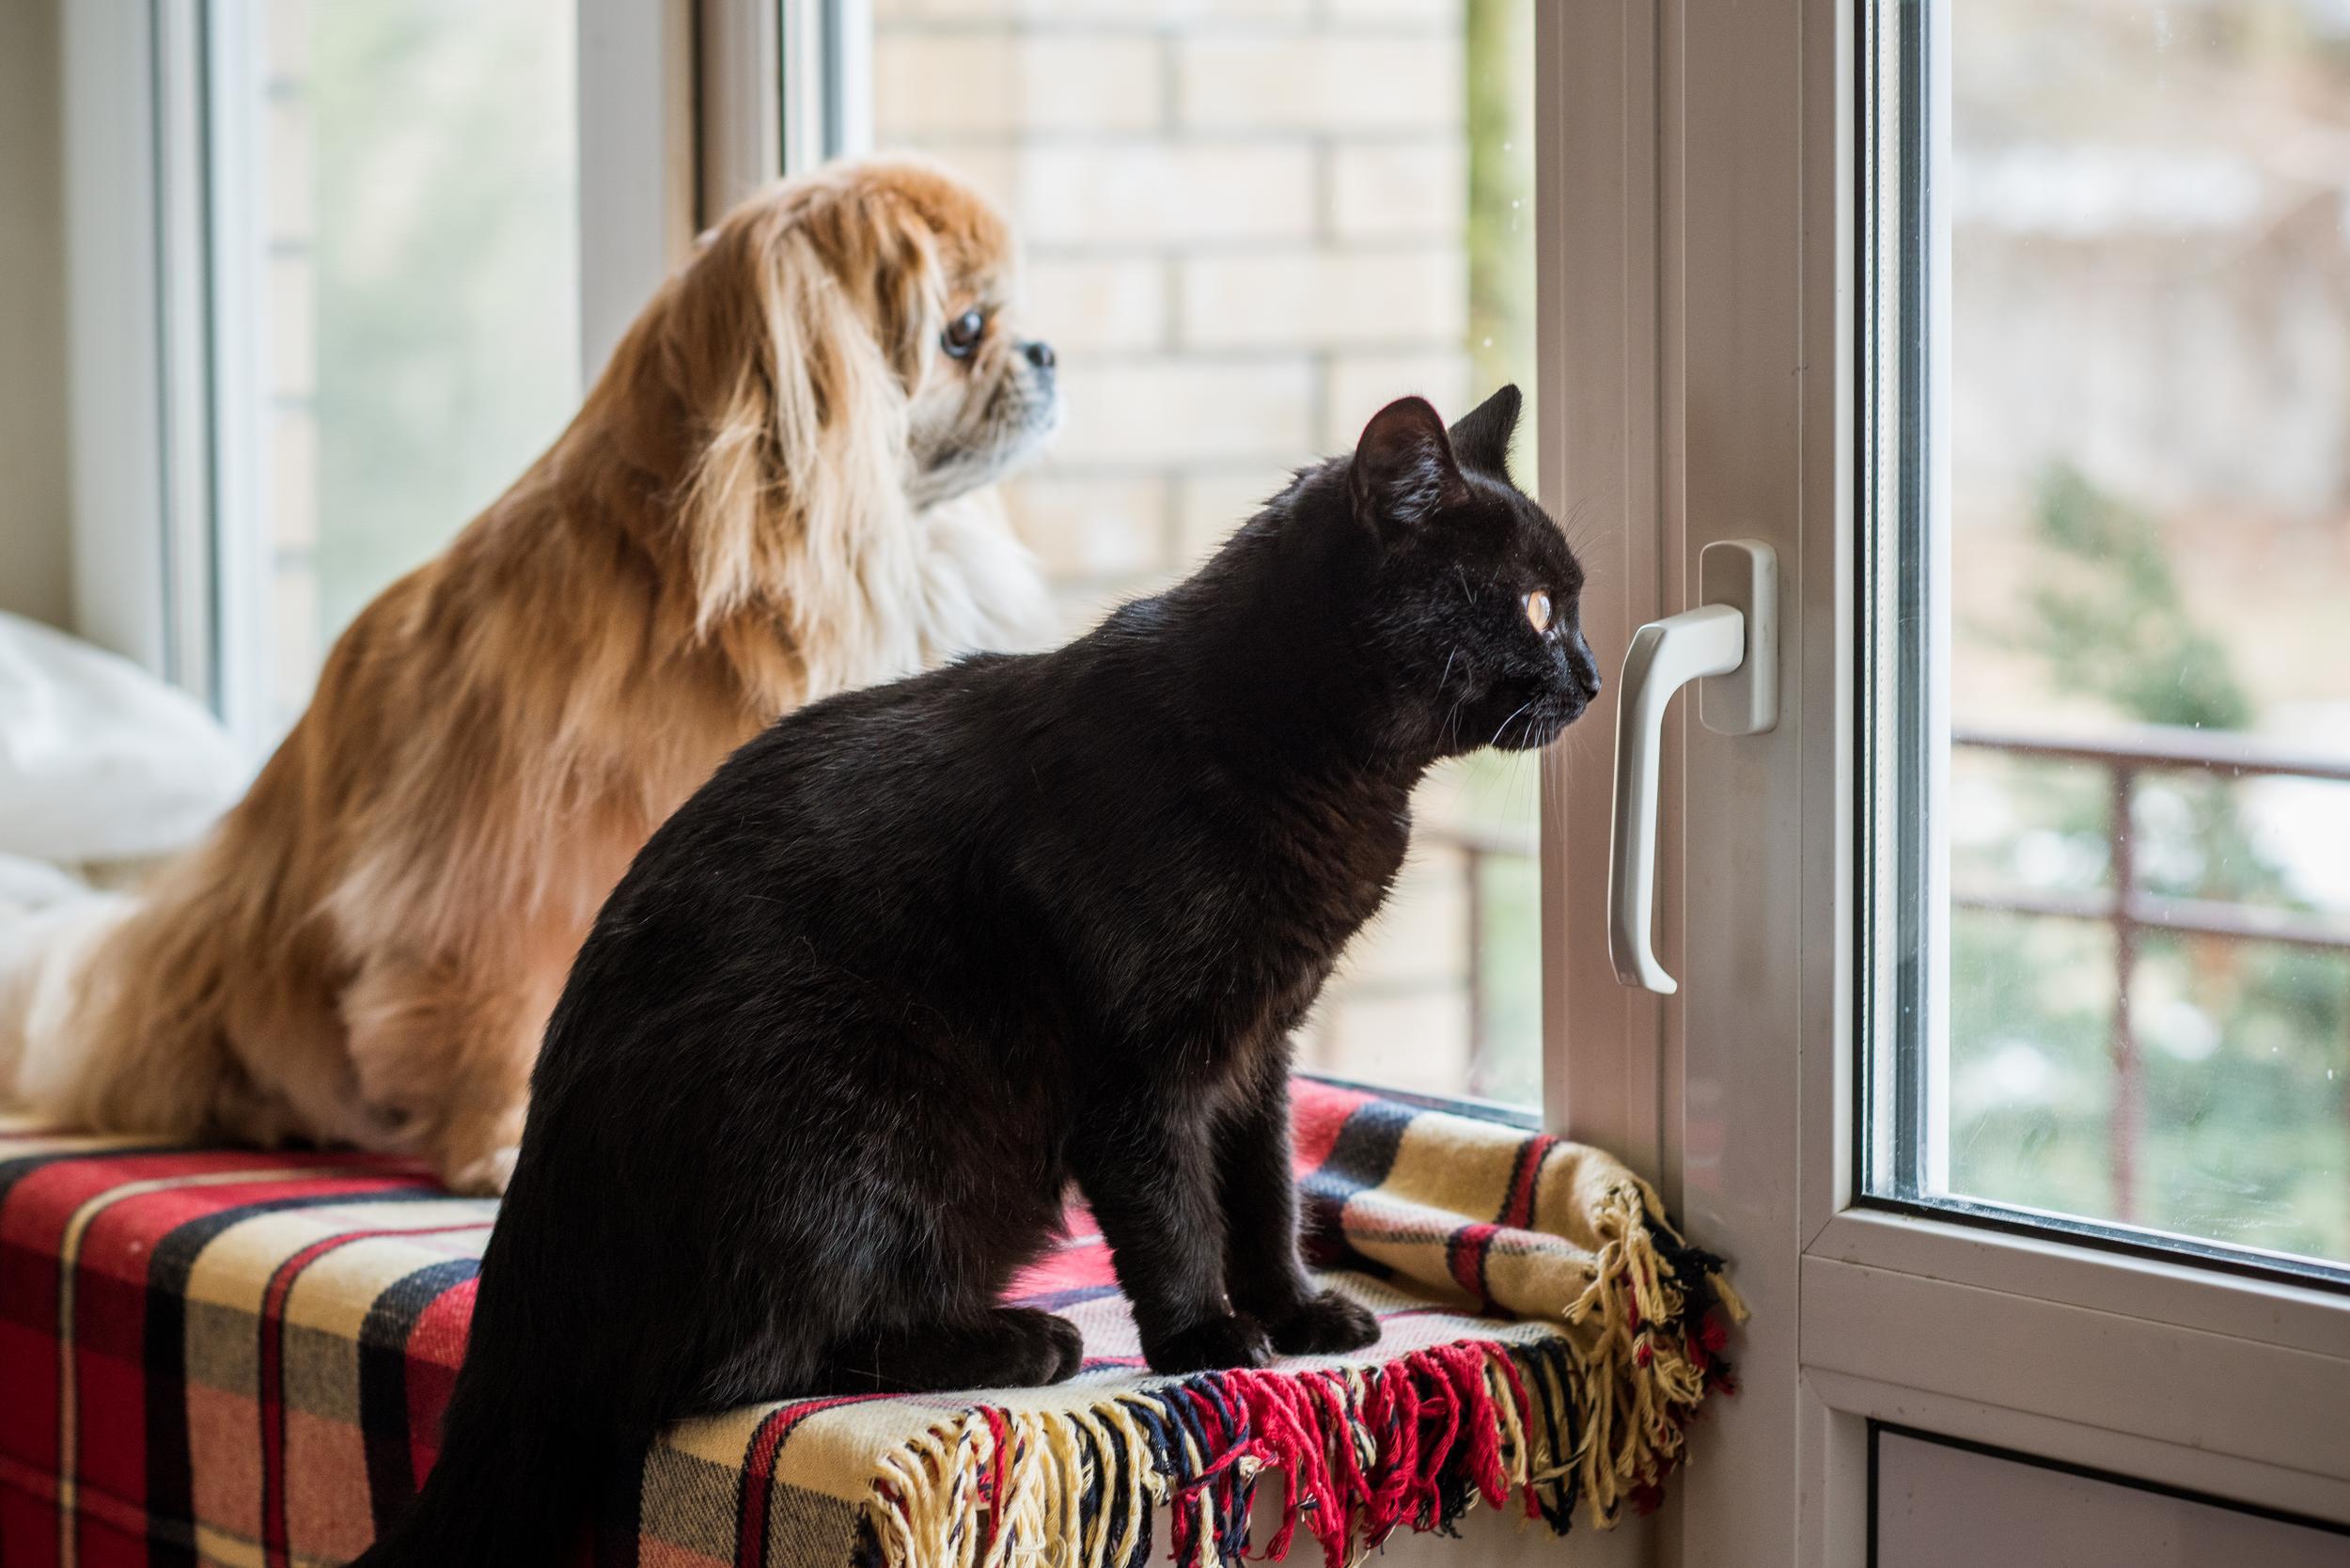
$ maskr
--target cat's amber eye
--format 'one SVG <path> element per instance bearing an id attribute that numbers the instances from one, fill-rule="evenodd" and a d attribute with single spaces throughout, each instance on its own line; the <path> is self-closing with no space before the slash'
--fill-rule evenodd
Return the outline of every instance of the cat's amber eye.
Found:
<path id="1" fill-rule="evenodd" d="M 1527 594 L 1523 601 L 1524 610 L 1530 624 L 1537 633 L 1546 632 L 1551 620 L 1552 609 L 1550 596 L 1544 590 L 1536 590 Z"/>

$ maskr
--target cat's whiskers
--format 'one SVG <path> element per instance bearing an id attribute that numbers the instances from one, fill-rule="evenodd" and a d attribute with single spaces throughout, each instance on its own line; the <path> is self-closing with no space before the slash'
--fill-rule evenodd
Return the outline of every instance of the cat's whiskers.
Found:
<path id="1" fill-rule="evenodd" d="M 1595 493 L 1585 494 L 1571 503 L 1565 516 L 1558 520 L 1560 533 L 1577 554 L 1582 554 L 1590 536 L 1584 525 L 1600 506 L 1621 491 L 1621 486 L 1611 486 Z"/>
<path id="2" fill-rule="evenodd" d="M 1511 818 L 1538 814 L 1540 802 L 1541 752 L 1537 751 L 1531 766 L 1516 770 L 1505 796 L 1504 813 Z M 1528 790 L 1532 792 L 1535 811 L 1524 811 Z"/>
<path id="3" fill-rule="evenodd" d="M 1605 745 L 1609 743 L 1605 729 L 1585 717 L 1568 726 L 1553 738 L 1551 745 L 1561 748 L 1561 755 L 1569 767 L 1574 767 L 1584 762 L 1595 745 Z"/>
<path id="4" fill-rule="evenodd" d="M 1530 698 L 1503 719 L 1486 745 L 1490 746 L 1498 744 L 1501 734 L 1521 715 L 1531 706 L 1536 699 Z"/>
<path id="5" fill-rule="evenodd" d="M 1455 742 L 1459 739 L 1459 716 L 1469 694 L 1469 687 L 1465 683 L 1449 710 L 1441 733 L 1447 741 Z M 1461 649 L 1457 641 L 1449 656 L 1445 671 L 1439 682 L 1439 696 L 1449 677 L 1449 671 Z"/>

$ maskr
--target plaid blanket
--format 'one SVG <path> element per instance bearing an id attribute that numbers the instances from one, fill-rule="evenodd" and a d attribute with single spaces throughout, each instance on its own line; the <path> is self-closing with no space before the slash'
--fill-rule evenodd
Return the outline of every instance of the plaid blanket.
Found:
<path id="1" fill-rule="evenodd" d="M 1099 1232 L 1074 1207 L 1060 1248 L 1015 1286 L 1015 1298 L 1067 1313 L 1085 1331 L 1085 1369 L 1062 1388 L 912 1398 L 812 1399 L 680 1425 L 607 1488 L 584 1549 L 601 1565 L 883 1563 L 916 1568 L 1025 1562 L 1140 1565 L 1163 1527 L 1179 1562 L 1208 1565 L 1240 1557 L 1257 1484 L 1274 1476 L 1283 1500 L 1274 1557 L 1302 1529 L 1340 1561 L 1397 1528 L 1444 1529 L 1476 1502 L 1520 1508 L 1563 1533 L 1577 1504 L 1600 1526 L 1653 1498 L 1705 1392 L 1729 1381 L 1718 1350 L 1740 1308 L 1714 1259 L 1682 1243 L 1646 1185 L 1602 1152 L 1302 1080 L 1296 1094 L 1296 1154 L 1315 1264 L 1380 1314 L 1384 1338 L 1361 1354 L 1173 1380 L 1148 1376 Z M 496 1205 L 443 1194 L 412 1165 L 370 1155 L 196 1150 L 0 1128 L 0 1561 L 11 1568 L 210 1562 L 274 1568 L 345 1561 L 415 1494 L 463 1348 L 475 1271 Z"/>

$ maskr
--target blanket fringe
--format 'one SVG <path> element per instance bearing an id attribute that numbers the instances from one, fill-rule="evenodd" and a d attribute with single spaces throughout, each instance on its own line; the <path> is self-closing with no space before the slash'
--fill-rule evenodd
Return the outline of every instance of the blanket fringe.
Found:
<path id="1" fill-rule="evenodd" d="M 1722 1350 L 1730 1325 L 1747 1315 L 1716 1258 L 1684 1243 L 1646 1184 L 1631 1181 L 1606 1194 L 1597 1217 L 1603 1244 L 1590 1286 L 1559 1314 L 1571 1332 L 1530 1341 L 1470 1341 L 1416 1351 L 1383 1365 L 1212 1372 L 1110 1394 L 1073 1410 L 973 1407 L 945 1419 L 881 1461 L 865 1510 L 863 1560 L 894 1568 L 1141 1568 L 1152 1554 L 1152 1505 L 1171 1503 L 1172 1559 L 1183 1568 L 1223 1568 L 1249 1555 L 1283 1559 L 1300 1529 L 1318 1541 L 1329 1564 L 1354 1564 L 1400 1527 L 1449 1532 L 1471 1507 L 1518 1501 L 1525 1514 L 1565 1535 L 1579 1498 L 1594 1527 L 1611 1528 L 1628 1505 L 1646 1513 L 1684 1451 L 1685 1428 L 1707 1391 L 1732 1386 Z M 1257 1482 L 1275 1471 L 1284 1482 L 1278 1529 L 1261 1554 L 1250 1551 L 1249 1526 Z"/>
<path id="2" fill-rule="evenodd" d="M 1735 1390 L 1731 1366 L 1722 1356 L 1730 1328 L 1748 1313 L 1728 1280 L 1720 1259 L 1688 1244 L 1668 1222 L 1653 1188 L 1633 1177 L 1610 1189 L 1596 1206 L 1595 1227 L 1603 1241 L 1592 1280 L 1561 1316 L 1570 1326 L 1595 1328 L 1597 1339 L 1581 1359 L 1594 1374 L 1578 1392 L 1586 1420 L 1571 1459 L 1590 1516 L 1602 1529 L 1613 1524 L 1627 1503 L 1644 1514 L 1660 1501 L 1662 1483 L 1683 1456 L 1685 1429 L 1708 1390 Z"/>

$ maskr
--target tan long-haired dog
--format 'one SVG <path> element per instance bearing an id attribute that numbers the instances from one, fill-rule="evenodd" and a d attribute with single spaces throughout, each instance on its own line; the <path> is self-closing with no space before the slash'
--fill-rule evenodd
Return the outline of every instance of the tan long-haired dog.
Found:
<path id="1" fill-rule="evenodd" d="M 213 837 L 127 906 L 56 934 L 16 979 L 0 1063 L 15 1049 L 19 1100 L 80 1127 L 256 1141 L 303 1137 L 421 1153 L 459 1189 L 498 1190 L 509 1168 L 540 1029 L 594 911 L 641 842 L 731 748 L 793 705 L 973 649 L 1031 643 L 1045 630 L 1042 584 L 980 487 L 1036 447 L 1058 419 L 1051 351 L 1017 336 L 1005 307 L 1011 257 L 1004 225 L 972 192 L 927 165 L 843 165 L 776 187 L 727 217 L 643 312 L 564 436 L 438 557 L 384 591 L 333 647 L 308 710 Z"/>

